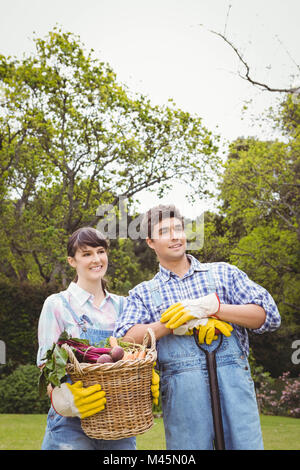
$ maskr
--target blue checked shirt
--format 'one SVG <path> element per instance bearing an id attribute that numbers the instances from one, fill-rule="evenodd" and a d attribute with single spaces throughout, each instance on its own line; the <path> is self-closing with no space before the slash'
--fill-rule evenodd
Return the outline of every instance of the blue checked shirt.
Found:
<path id="1" fill-rule="evenodd" d="M 192 256 L 187 254 L 190 261 L 190 269 L 182 278 L 161 266 L 159 272 L 154 276 L 153 281 L 144 281 L 129 291 L 129 295 L 125 301 L 123 313 L 118 316 L 114 332 L 115 336 L 122 337 L 132 327 L 137 324 L 148 324 L 159 320 L 162 312 L 175 303 L 184 299 L 201 297 L 211 293 L 207 272 L 210 268 L 214 281 L 215 287 L 221 303 L 226 304 L 256 304 L 264 308 L 266 315 L 266 320 L 260 328 L 251 331 L 260 334 L 276 330 L 281 325 L 281 319 L 276 305 L 270 294 L 262 287 L 249 279 L 247 275 L 236 267 L 225 262 L 207 263 L 201 263 Z M 233 324 L 235 330 L 241 346 L 245 354 L 249 355 L 249 340 L 246 328 Z M 156 307 L 150 287 L 154 280 L 159 287 L 162 304 Z"/>

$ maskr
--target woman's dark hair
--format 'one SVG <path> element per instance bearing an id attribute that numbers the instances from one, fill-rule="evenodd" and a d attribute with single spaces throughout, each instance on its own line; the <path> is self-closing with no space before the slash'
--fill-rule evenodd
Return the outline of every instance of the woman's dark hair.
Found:
<path id="1" fill-rule="evenodd" d="M 95 247 L 102 246 L 107 252 L 109 247 L 109 242 L 101 232 L 92 227 L 83 227 L 76 230 L 69 238 L 67 246 L 67 254 L 71 257 L 75 257 L 76 251 L 87 246 Z M 103 290 L 107 289 L 107 281 L 104 279 L 101 280 Z M 77 282 L 78 277 L 77 274 L 73 282 Z"/>

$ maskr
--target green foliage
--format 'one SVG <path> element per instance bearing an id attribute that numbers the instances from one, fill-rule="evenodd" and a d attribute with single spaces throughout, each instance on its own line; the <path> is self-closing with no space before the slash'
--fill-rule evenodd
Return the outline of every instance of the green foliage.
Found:
<path id="1" fill-rule="evenodd" d="M 58 287 L 36 286 L 27 284 L 0 282 L 0 329 L 1 339 L 6 343 L 6 356 L 7 362 L 12 370 L 17 365 L 30 363 L 35 365 L 38 346 L 37 335 L 38 321 L 45 298 L 55 291 Z"/>
<path id="2" fill-rule="evenodd" d="M 300 168 L 300 105 L 295 104 L 288 95 L 285 97 L 279 110 L 272 110 L 274 123 L 284 134 L 282 141 L 262 141 L 252 138 L 239 138 L 230 145 L 229 154 L 219 181 L 219 214 L 206 214 L 205 223 L 205 241 L 203 249 L 196 254 L 199 259 L 206 262 L 225 261 L 235 265 L 247 273 L 251 279 L 264 287 L 270 292 L 278 306 L 282 319 L 282 324 L 279 330 L 269 334 L 257 335 L 250 333 L 250 339 L 255 357 L 275 378 L 288 369 L 295 376 L 298 367 L 291 362 L 291 346 L 294 340 L 299 338 L 300 332 L 299 312 L 300 298 Z"/>
<path id="3" fill-rule="evenodd" d="M 155 254 L 147 246 L 144 240 L 133 240 L 129 239 L 119 239 L 111 241 L 111 247 L 109 255 L 109 265 L 107 277 L 109 282 L 108 286 L 111 291 L 121 295 L 127 295 L 129 290 L 142 281 L 152 278 L 157 271 L 158 263 Z"/>
<path id="4" fill-rule="evenodd" d="M 0 278 L 23 281 L 67 284 L 71 272 L 65 262 L 65 249 L 68 236 L 79 227 L 86 225 L 95 226 L 99 219 L 96 214 L 99 206 L 117 203 L 120 196 L 129 200 L 144 188 L 155 189 L 161 194 L 172 185 L 175 179 L 187 182 L 193 193 L 200 195 L 205 191 L 212 176 L 210 171 L 218 165 L 216 139 L 202 124 L 201 119 L 176 108 L 173 103 L 161 107 L 152 105 L 146 97 L 134 94 L 119 84 L 110 66 L 94 58 L 92 51 L 87 52 L 77 36 L 54 29 L 45 39 L 35 38 L 36 52 L 32 56 L 19 60 L 9 57 L 0 56 L 1 114 L 0 119 L 0 207 L 2 218 L 0 234 L 2 240 Z M 123 259 L 126 263 L 126 245 Z"/>
<path id="5" fill-rule="evenodd" d="M 290 416 L 296 418 L 300 418 L 299 398 L 300 398 L 300 376 L 297 378 L 290 378 L 290 372 L 284 372 L 280 377 L 276 379 L 271 376 L 270 372 L 266 371 L 262 365 L 258 365 L 256 358 L 254 358 L 252 349 L 250 352 L 249 361 L 251 369 L 251 374 L 255 384 L 256 394 L 260 412 L 267 415 Z"/>
<path id="6" fill-rule="evenodd" d="M 57 345 L 53 345 L 52 349 L 47 351 L 45 359 L 46 359 L 45 365 L 41 371 L 39 382 L 39 392 L 40 396 L 46 395 L 47 387 L 50 383 L 53 387 L 60 386 L 64 377 L 66 377 L 66 367 L 68 360 L 68 353 L 63 349 Z"/>
<path id="7" fill-rule="evenodd" d="M 256 357 L 259 357 L 273 374 L 278 375 L 287 370 L 297 373 L 296 369 L 291 362 L 291 344 L 300 334 L 299 310 L 300 298 L 300 177 L 300 134 L 299 105 L 293 103 L 288 95 L 283 101 L 278 115 L 273 110 L 273 121 L 286 133 L 285 140 L 264 142 L 253 139 L 239 139 L 231 145 L 231 149 L 220 186 L 220 197 L 229 229 L 227 236 L 232 242 L 229 260 L 243 270 L 254 280 L 266 288 L 274 297 L 282 317 L 282 326 L 278 332 L 260 337 L 253 335 L 251 338 Z"/>
<path id="8" fill-rule="evenodd" d="M 38 387 L 39 371 L 37 367 L 33 365 L 24 365 L 18 367 L 16 370 L 6 377 L 0 380 L 0 413 L 22 413 L 24 414 L 47 413 L 50 406 L 50 400 L 46 395 L 39 397 Z"/>

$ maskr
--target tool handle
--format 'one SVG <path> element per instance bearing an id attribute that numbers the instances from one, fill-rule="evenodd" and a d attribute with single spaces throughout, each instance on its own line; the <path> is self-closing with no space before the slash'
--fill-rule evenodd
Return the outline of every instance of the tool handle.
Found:
<path id="1" fill-rule="evenodd" d="M 225 450 L 224 434 L 222 418 L 221 409 L 217 372 L 216 358 L 215 351 L 206 351 L 206 355 L 207 367 L 209 376 L 210 390 L 212 411 L 214 427 L 215 435 L 215 446 L 216 450 Z"/>

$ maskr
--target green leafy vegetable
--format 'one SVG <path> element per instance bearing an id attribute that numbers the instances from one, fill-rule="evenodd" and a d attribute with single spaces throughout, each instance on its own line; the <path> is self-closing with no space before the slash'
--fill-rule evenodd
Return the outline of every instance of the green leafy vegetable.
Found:
<path id="1" fill-rule="evenodd" d="M 65 350 L 54 344 L 52 348 L 48 350 L 44 359 L 46 359 L 46 363 L 41 371 L 39 379 L 39 392 L 41 396 L 46 393 L 48 384 L 52 384 L 54 386 L 59 386 L 66 375 L 66 365 L 68 361 L 68 354 Z"/>

